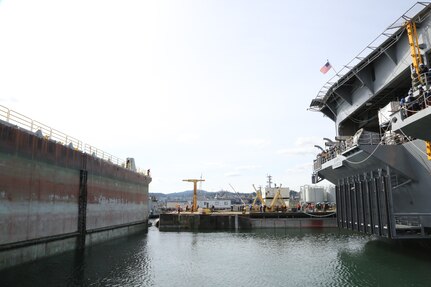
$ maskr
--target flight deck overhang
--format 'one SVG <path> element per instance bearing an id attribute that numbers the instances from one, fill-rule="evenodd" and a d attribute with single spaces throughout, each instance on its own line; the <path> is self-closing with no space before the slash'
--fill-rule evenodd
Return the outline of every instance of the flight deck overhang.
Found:
<path id="1" fill-rule="evenodd" d="M 404 147 L 401 145 L 360 145 L 347 150 L 336 157 L 324 163 L 320 166 L 314 169 L 314 173 L 322 179 L 326 179 L 336 185 L 340 179 L 347 178 L 354 175 L 367 173 L 371 170 L 376 170 L 389 166 L 394 170 L 396 170 L 403 182 L 416 180 L 414 169 L 411 165 L 410 154 L 406 152 Z"/>
<path id="2" fill-rule="evenodd" d="M 333 120 L 338 124 L 345 119 L 338 119 L 341 114 L 345 118 L 353 114 L 359 114 L 365 111 L 383 96 L 390 94 L 394 97 L 398 94 L 405 93 L 410 85 L 410 54 L 407 36 L 405 32 L 404 23 L 411 20 L 415 21 L 419 27 L 422 22 L 428 17 L 431 12 L 431 5 L 427 2 L 418 2 L 400 17 L 356 56 L 322 87 L 315 99 L 310 102 L 310 110 L 319 111 Z M 380 105 L 382 106 L 386 105 L 386 102 Z"/>
<path id="3" fill-rule="evenodd" d="M 402 111 L 398 111 L 391 119 L 392 123 L 392 131 L 399 133 L 405 134 L 409 136 L 427 141 L 431 141 L 431 128 L 423 128 L 426 127 L 431 127 L 431 106 L 430 106 L 422 110 L 415 112 L 415 114 L 403 119 Z"/>

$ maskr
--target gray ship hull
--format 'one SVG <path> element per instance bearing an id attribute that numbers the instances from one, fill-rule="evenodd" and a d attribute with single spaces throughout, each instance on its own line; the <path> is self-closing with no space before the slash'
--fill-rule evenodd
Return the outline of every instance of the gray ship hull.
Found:
<path id="1" fill-rule="evenodd" d="M 338 223 L 339 227 L 350 229 L 394 239 L 405 238 L 431 238 L 431 214 L 430 210 L 431 196 L 430 188 L 431 184 L 430 172 L 431 168 L 431 163 L 423 152 L 425 148 L 425 142 L 421 140 L 415 140 L 401 145 L 360 145 L 345 151 L 332 159 L 322 164 L 316 175 L 328 180 L 336 185 L 336 193 L 338 212 Z"/>
<path id="2" fill-rule="evenodd" d="M 324 85 L 310 105 L 311 110 L 320 112 L 335 122 L 336 136 L 334 140 L 327 140 L 325 149 L 315 158 L 312 179 L 314 184 L 326 179 L 336 185 L 337 221 L 339 227 L 393 239 L 431 239 L 431 129 L 431 61 L 431 4 L 427 2 L 418 2 L 409 9 L 347 64 L 331 79 Z"/>

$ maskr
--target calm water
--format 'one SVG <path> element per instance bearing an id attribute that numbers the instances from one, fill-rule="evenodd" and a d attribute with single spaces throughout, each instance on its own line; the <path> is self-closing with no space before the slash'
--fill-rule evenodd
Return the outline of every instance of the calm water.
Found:
<path id="1" fill-rule="evenodd" d="M 312 286 L 431 286 L 431 251 L 417 248 L 405 247 L 382 242 L 367 236 L 338 231 L 337 229 L 325 230 L 314 230 L 262 231 L 246 233 L 236 233 L 220 232 L 215 233 L 161 232 L 152 226 L 147 234 L 125 238 L 98 245 L 88 249 L 83 255 L 72 252 L 0 272 L 0 286 L 177 286 Z"/>

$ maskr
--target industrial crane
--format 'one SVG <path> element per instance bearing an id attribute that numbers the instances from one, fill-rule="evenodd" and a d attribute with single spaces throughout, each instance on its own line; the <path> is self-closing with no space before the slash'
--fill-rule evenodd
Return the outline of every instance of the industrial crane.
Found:
<path id="1" fill-rule="evenodd" d="M 192 205 L 191 212 L 196 212 L 197 210 L 197 182 L 201 182 L 206 180 L 202 179 L 185 179 L 182 181 L 189 182 L 193 182 L 194 184 L 193 202 Z"/>
<path id="2" fill-rule="evenodd" d="M 241 201 L 243 205 L 243 212 L 244 214 L 246 210 L 246 206 L 247 206 L 243 199 L 241 197 L 239 193 L 240 192 L 237 192 L 233 186 L 229 183 L 229 184 L 232 189 L 237 195 L 238 197 Z"/>
<path id="3" fill-rule="evenodd" d="M 255 197 L 253 202 L 252 204 L 252 208 L 255 209 L 256 203 L 258 199 L 260 201 L 262 205 L 265 205 L 266 204 L 265 201 L 262 196 L 261 187 L 258 188 L 260 189 L 256 189 L 255 185 L 253 183 L 253 187 L 256 192 L 256 197 Z"/>
<path id="4" fill-rule="evenodd" d="M 408 38 L 410 47 L 410 51 L 412 60 L 412 63 L 418 78 L 420 81 L 420 71 L 419 66 L 423 63 L 421 55 L 418 41 L 418 37 L 416 27 L 416 23 L 413 21 L 406 21 L 404 25 L 407 31 Z"/>
<path id="5" fill-rule="evenodd" d="M 406 21 L 404 25 L 407 31 L 408 39 L 409 42 L 412 61 L 413 66 L 415 70 L 417 77 L 420 83 L 425 84 L 427 83 L 423 83 L 423 79 L 421 77 L 420 65 L 423 64 L 422 58 L 419 45 L 418 36 L 416 28 L 416 24 L 414 21 L 410 20 L 411 21 Z M 426 151 L 428 159 L 429 160 L 431 160 L 431 143 L 430 141 L 426 141 Z"/>
<path id="6" fill-rule="evenodd" d="M 286 203 L 283 198 L 282 194 L 281 193 L 281 183 L 269 207 L 269 208 L 272 212 L 273 210 L 276 205 L 276 203 L 282 203 L 280 204 L 283 210 L 287 208 Z"/>

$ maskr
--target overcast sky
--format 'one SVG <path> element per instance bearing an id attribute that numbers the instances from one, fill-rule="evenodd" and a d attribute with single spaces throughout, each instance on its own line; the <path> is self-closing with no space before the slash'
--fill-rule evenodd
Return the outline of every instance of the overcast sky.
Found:
<path id="1" fill-rule="evenodd" d="M 319 70 L 328 60 L 337 70 L 346 64 L 411 6 L 415 1 L 374 0 L 358 1 L 335 0 L 315 1 L 192 0 L 152 1 L 70 0 L 0 0 L 0 105 L 28 116 L 121 158 L 134 157 L 138 167 L 151 170 L 153 178 L 149 191 L 168 193 L 191 189 L 192 185 L 181 179 L 203 177 L 206 181 L 201 187 L 207 191 L 231 190 L 229 183 L 239 192 L 253 192 L 252 184 L 265 186 L 267 173 L 272 175 L 275 183 L 298 190 L 300 185 L 311 184 L 312 163 L 318 151 L 313 145 L 323 145 L 323 137 L 334 138 L 335 127 L 332 121 L 318 113 L 306 110 L 324 83 L 334 75 L 333 70 L 323 75 Z"/>

